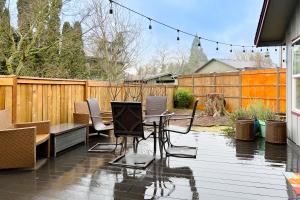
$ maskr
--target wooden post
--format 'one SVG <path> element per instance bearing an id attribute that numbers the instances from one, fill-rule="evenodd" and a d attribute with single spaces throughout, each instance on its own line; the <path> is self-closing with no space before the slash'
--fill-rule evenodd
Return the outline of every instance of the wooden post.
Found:
<path id="1" fill-rule="evenodd" d="M 243 98 L 243 94 L 242 89 L 243 91 L 242 81 L 243 77 L 242 79 L 242 72 L 237 73 L 239 74 L 239 83 L 240 87 L 239 85 L 240 100 L 239 102 L 240 106 L 238 107 L 242 108 L 243 104 L 242 105 Z"/>
<path id="2" fill-rule="evenodd" d="M 216 72 L 214 72 L 214 78 L 213 76 L 214 80 L 214 84 L 213 82 L 214 86 L 214 93 L 218 92 L 217 91 L 216 80 Z"/>
<path id="3" fill-rule="evenodd" d="M 195 94 L 195 85 L 194 74 L 192 74 L 192 92 L 194 96 Z"/>
<path id="4" fill-rule="evenodd" d="M 85 82 L 84 98 L 84 100 L 87 100 L 89 97 L 89 88 L 90 90 L 89 86 L 89 82 L 87 79 Z"/>
<path id="5" fill-rule="evenodd" d="M 276 112 L 280 112 L 280 84 L 279 86 L 280 82 L 280 68 L 278 67 L 276 67 Z"/>
<path id="6" fill-rule="evenodd" d="M 12 94 L 12 123 L 16 123 L 17 115 L 17 76 L 13 76 Z"/>

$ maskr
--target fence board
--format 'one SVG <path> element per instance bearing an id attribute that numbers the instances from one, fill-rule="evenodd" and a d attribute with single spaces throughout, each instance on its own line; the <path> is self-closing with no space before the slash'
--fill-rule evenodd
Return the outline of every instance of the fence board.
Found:
<path id="1" fill-rule="evenodd" d="M 228 111 L 232 111 L 240 107 L 247 107 L 255 101 L 263 101 L 266 106 L 270 107 L 273 111 L 277 111 L 276 99 L 277 95 L 277 91 L 276 87 L 277 79 L 276 69 L 269 69 L 265 70 L 257 70 L 236 72 L 222 73 L 199 74 L 178 76 L 178 87 L 186 89 L 193 92 L 194 96 L 200 100 L 199 108 L 204 110 L 204 103 L 206 99 L 206 94 L 213 93 L 223 93 L 226 101 L 226 107 Z M 279 72 L 280 76 L 278 81 L 279 87 L 279 112 L 285 112 L 286 102 L 286 69 L 280 69 Z"/>

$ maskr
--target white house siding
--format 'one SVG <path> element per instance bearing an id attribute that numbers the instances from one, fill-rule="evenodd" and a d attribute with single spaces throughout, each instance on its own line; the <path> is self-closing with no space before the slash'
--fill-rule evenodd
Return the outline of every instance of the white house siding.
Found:
<path id="1" fill-rule="evenodd" d="M 300 116 L 293 113 L 292 112 L 292 46 L 292 40 L 300 36 L 300 3 L 296 9 L 295 15 L 292 18 L 290 25 L 286 32 L 286 43 L 287 47 L 286 50 L 287 74 L 286 72 L 287 89 L 286 100 L 287 100 L 286 104 L 287 106 L 286 110 L 287 120 L 287 124 L 288 138 L 290 139 L 298 145 L 300 145 Z"/>

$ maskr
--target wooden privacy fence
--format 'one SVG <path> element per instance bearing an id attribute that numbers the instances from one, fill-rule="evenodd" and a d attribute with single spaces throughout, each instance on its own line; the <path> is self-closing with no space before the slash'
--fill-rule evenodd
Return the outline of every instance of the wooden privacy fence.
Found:
<path id="1" fill-rule="evenodd" d="M 134 101 L 140 101 L 145 103 L 145 97 L 149 95 L 166 95 L 168 98 L 168 109 L 173 110 L 173 100 L 174 86 L 158 85 L 126 85 L 128 84 L 113 85 L 102 81 L 80 80 L 54 79 L 37 78 L 29 77 L 5 76 L 0 76 L 0 110 L 5 109 L 9 110 L 13 122 L 26 122 L 46 120 L 50 120 L 52 124 L 64 123 L 73 121 L 74 102 L 79 101 L 83 101 L 88 98 L 97 98 L 100 104 L 101 110 L 110 110 L 110 101 L 113 100 L 119 101 L 123 100 Z"/>
<path id="2" fill-rule="evenodd" d="M 261 101 L 268 107 L 277 112 L 286 112 L 286 69 L 266 69 L 264 70 L 256 70 L 235 72 L 203 74 L 198 74 L 179 76 L 178 81 L 178 87 L 190 90 L 194 95 L 200 99 L 200 108 L 204 109 L 204 102 L 208 93 L 223 93 L 225 97 L 227 110 L 232 111 L 240 107 L 246 108 L 252 103 L 256 101 Z"/>

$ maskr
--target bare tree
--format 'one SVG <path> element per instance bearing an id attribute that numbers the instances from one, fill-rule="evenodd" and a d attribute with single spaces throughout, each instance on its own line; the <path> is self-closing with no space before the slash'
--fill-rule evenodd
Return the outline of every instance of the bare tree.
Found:
<path id="1" fill-rule="evenodd" d="M 268 52 L 260 53 L 262 52 L 257 52 L 253 53 L 249 52 L 248 53 L 240 52 L 235 53 L 235 54 L 233 58 L 237 60 L 246 61 L 250 61 L 254 62 L 256 67 L 272 67 L 273 63 Z"/>
<path id="2" fill-rule="evenodd" d="M 107 0 L 90 0 L 89 8 L 92 14 L 85 24 L 91 31 L 87 38 L 87 50 L 98 60 L 94 70 L 96 76 L 91 78 L 99 78 L 113 82 L 120 82 L 124 79 L 126 70 L 132 65 L 137 57 L 139 50 L 139 40 L 141 33 L 140 26 L 131 20 L 130 12 L 129 14 L 115 6 L 113 14 L 109 14 L 109 5 Z"/>

